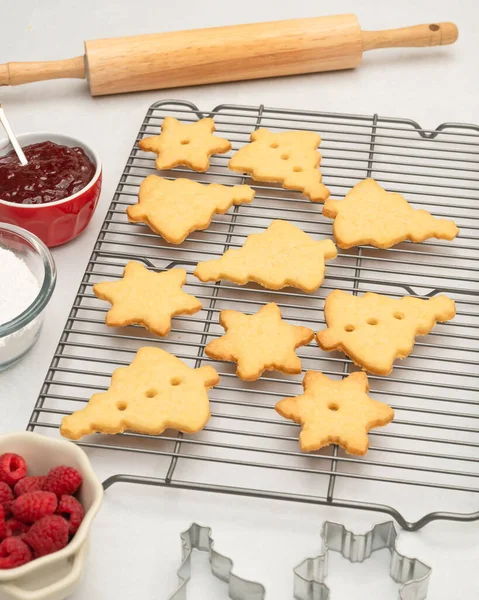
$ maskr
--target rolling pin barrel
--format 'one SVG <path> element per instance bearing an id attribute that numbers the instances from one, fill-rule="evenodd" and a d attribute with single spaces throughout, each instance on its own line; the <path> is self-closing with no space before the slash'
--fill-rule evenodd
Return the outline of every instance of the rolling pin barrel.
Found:
<path id="1" fill-rule="evenodd" d="M 458 37 L 457 27 L 451 23 L 439 23 L 382 31 L 362 31 L 355 15 L 338 15 L 265 23 L 261 23 L 98 40 L 85 42 L 85 56 L 70 59 L 37 63 L 10 63 L 0 66 L 0 85 L 15 85 L 48 79 L 88 77 L 91 95 L 99 95 L 289 75 L 354 68 L 360 64 L 363 51 L 379 48 L 433 46 L 453 43 Z"/>
<path id="2" fill-rule="evenodd" d="M 137 90 L 158 89 L 220 82 L 252 79 L 342 69 L 353 68 L 361 64 L 362 40 L 359 22 L 353 14 L 224 27 L 208 29 L 89 41 L 85 45 L 88 62 L 90 87 L 92 95 L 97 95 Z"/>

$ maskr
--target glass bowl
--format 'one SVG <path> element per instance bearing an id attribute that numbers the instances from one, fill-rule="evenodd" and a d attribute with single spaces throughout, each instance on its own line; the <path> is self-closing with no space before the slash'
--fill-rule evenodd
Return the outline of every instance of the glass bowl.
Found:
<path id="1" fill-rule="evenodd" d="M 52 255 L 46 246 L 33 234 L 19 227 L 0 222 L 0 247 L 11 251 L 19 258 L 23 260 L 38 282 L 40 288 L 38 294 L 30 306 L 15 318 L 0 325 L 0 370 L 5 369 L 21 358 L 34 344 L 38 338 L 43 322 L 44 310 L 48 303 L 55 287 L 56 279 L 56 270 Z"/>

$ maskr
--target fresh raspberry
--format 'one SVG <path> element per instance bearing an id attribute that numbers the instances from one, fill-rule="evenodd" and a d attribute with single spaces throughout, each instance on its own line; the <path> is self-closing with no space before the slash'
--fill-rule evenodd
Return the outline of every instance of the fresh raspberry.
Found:
<path id="1" fill-rule="evenodd" d="M 27 469 L 25 461 L 21 456 L 13 453 L 5 453 L 0 456 L 0 481 L 6 482 L 9 486 L 13 487 L 18 481 L 25 477 L 27 473 Z"/>
<path id="2" fill-rule="evenodd" d="M 75 534 L 79 527 L 84 517 L 84 509 L 80 502 L 74 496 L 63 495 L 59 503 L 56 513 L 62 516 L 68 523 L 70 536 L 71 535 Z"/>
<path id="3" fill-rule="evenodd" d="M 46 478 L 46 476 L 27 476 L 21 480 L 16 484 L 14 488 L 14 492 L 17 497 L 29 492 L 38 491 L 43 491 Z M 0 498 L 0 504 L 2 501 L 0 496 Z"/>
<path id="4" fill-rule="evenodd" d="M 0 504 L 3 508 L 5 513 L 8 513 L 10 509 L 10 503 L 14 498 L 13 493 L 11 489 L 7 483 L 0 481 Z"/>
<path id="5" fill-rule="evenodd" d="M 29 562 L 32 558 L 32 553 L 28 545 L 18 537 L 9 537 L 2 541 L 0 545 L 0 569 L 7 569 L 14 568 Z"/>
<path id="6" fill-rule="evenodd" d="M 33 525 L 25 535 L 23 539 L 31 548 L 36 558 L 55 552 L 63 548 L 67 545 L 69 537 L 68 530 L 68 525 L 64 518 L 58 515 L 52 515 L 43 517 Z"/>
<path id="7" fill-rule="evenodd" d="M 5 516 L 3 509 L 0 504 L 0 539 L 2 539 L 6 537 L 7 527 L 6 529 Z"/>
<path id="8" fill-rule="evenodd" d="M 5 537 L 14 537 L 19 536 L 21 537 L 28 532 L 30 526 L 14 518 L 10 518 L 5 521 L 6 531 Z"/>
<path id="9" fill-rule="evenodd" d="M 14 500 L 9 500 L 11 501 L 8 501 L 3 504 L 3 508 L 5 516 L 5 518 L 8 518 L 12 516 L 12 507 Z"/>
<path id="10" fill-rule="evenodd" d="M 40 491 L 35 491 L 20 496 L 12 503 L 12 511 L 15 518 L 25 523 L 33 523 L 45 516 L 54 514 L 58 503 L 56 496 L 52 492 Z"/>
<path id="11" fill-rule="evenodd" d="M 74 495 L 82 483 L 82 476 L 77 470 L 71 467 L 61 465 L 53 468 L 48 472 L 44 486 L 44 490 L 55 493 L 59 499 L 64 495 Z"/>

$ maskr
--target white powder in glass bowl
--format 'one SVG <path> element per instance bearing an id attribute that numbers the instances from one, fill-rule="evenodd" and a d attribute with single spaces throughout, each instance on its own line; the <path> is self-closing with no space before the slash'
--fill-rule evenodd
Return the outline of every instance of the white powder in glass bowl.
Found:
<path id="1" fill-rule="evenodd" d="M 39 293 L 40 287 L 36 278 L 24 262 L 11 251 L 0 247 L 0 325 L 7 323 L 19 315 L 31 305 Z M 0 338 L 0 368 L 9 364 L 26 352 L 35 341 L 42 323 L 42 317 L 40 316 L 21 329 L 7 336 Z"/>

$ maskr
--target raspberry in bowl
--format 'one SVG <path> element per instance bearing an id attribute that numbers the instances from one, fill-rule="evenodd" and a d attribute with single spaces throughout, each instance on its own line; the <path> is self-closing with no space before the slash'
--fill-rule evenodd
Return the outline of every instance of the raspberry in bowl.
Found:
<path id="1" fill-rule="evenodd" d="M 28 133 L 18 135 L 17 138 L 29 162 L 26 166 L 21 166 L 7 138 L 0 141 L 0 221 L 22 227 L 37 235 L 49 248 L 66 243 L 79 235 L 88 225 L 96 208 L 101 190 L 102 170 L 99 156 L 88 145 L 73 137 L 60 134 L 46 133 Z"/>
<path id="2" fill-rule="evenodd" d="M 85 561 L 88 535 L 94 518 L 99 509 L 103 495 L 103 488 L 93 471 L 85 452 L 73 443 L 25 432 L 0 436 L 0 518 L 0 571 L 0 599 L 7 600 L 61 600 L 71 594 L 81 577 Z"/>

